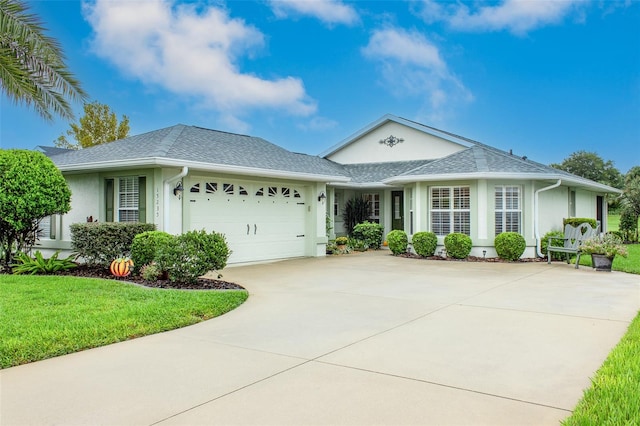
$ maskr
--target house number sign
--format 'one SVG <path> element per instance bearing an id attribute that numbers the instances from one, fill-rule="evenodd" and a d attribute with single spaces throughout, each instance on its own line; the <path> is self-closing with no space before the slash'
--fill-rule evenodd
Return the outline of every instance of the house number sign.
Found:
<path id="1" fill-rule="evenodd" d="M 379 141 L 380 144 L 383 144 L 392 147 L 404 141 L 404 139 L 396 137 L 392 135 L 390 135 L 390 136 L 386 138 Z"/>

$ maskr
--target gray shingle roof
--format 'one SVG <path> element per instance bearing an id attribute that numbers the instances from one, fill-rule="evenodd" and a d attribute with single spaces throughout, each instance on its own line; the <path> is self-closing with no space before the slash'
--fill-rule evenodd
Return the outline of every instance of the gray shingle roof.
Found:
<path id="1" fill-rule="evenodd" d="M 316 156 L 294 153 L 260 138 L 183 125 L 175 126 L 158 130 L 97 146 L 54 156 L 52 159 L 57 166 L 67 166 L 107 162 L 117 160 L 138 160 L 154 158 L 173 160 L 178 166 L 179 160 L 217 165 L 232 166 L 333 176 L 341 176 L 345 174 L 340 165 Z"/>
<path id="2" fill-rule="evenodd" d="M 379 183 L 386 179 L 403 174 L 435 160 L 415 160 L 411 161 L 380 163 L 348 164 L 343 166 L 344 171 L 352 178 L 352 182 L 359 183 Z"/>
<path id="3" fill-rule="evenodd" d="M 435 160 L 427 164 L 404 173 L 405 176 L 435 175 L 457 174 L 464 173 L 477 173 L 481 172 L 488 173 L 557 173 L 558 171 L 547 166 L 527 160 L 487 146 L 482 144 L 479 144 L 442 158 Z"/>

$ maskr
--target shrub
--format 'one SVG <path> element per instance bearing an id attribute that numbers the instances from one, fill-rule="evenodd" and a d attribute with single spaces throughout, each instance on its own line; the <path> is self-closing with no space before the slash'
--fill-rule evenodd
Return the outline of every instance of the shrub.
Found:
<path id="1" fill-rule="evenodd" d="M 348 243 L 349 247 L 356 251 L 365 251 L 369 248 L 366 242 L 363 240 L 353 238 L 349 238 Z"/>
<path id="2" fill-rule="evenodd" d="M 383 226 L 377 223 L 366 221 L 362 223 L 359 223 L 355 226 L 351 235 L 353 238 L 364 241 L 369 248 L 375 249 L 379 249 L 382 244 L 383 238 L 384 230 Z"/>
<path id="3" fill-rule="evenodd" d="M 173 237 L 165 244 L 158 248 L 156 256 L 156 261 L 161 270 L 167 271 L 169 279 L 176 282 L 193 283 L 201 276 L 210 271 L 223 269 L 231 253 L 223 235 L 214 232 L 208 233 L 204 230 L 199 231 L 190 231 L 177 237 Z"/>
<path id="4" fill-rule="evenodd" d="M 418 232 L 413 235 L 412 240 L 412 244 L 414 249 L 418 255 L 425 257 L 433 256 L 436 250 L 437 244 L 437 236 L 432 232 Z"/>
<path id="5" fill-rule="evenodd" d="M 592 218 L 566 218 L 564 219 L 563 220 L 563 229 L 568 224 L 572 225 L 572 226 L 576 227 L 585 222 L 590 224 L 592 228 L 596 229 L 597 223 L 596 219 Z"/>
<path id="6" fill-rule="evenodd" d="M 548 251 L 547 250 L 549 239 L 551 237 L 555 237 L 552 241 L 551 245 L 557 247 L 561 247 L 565 244 L 562 239 L 564 238 L 564 233 L 560 231 L 549 231 L 542 237 L 541 242 L 541 252 L 543 256 L 547 256 Z M 550 257 L 554 260 L 562 260 L 564 255 L 563 253 L 556 252 L 552 252 Z"/>
<path id="7" fill-rule="evenodd" d="M 372 212 L 372 207 L 370 202 L 362 196 L 347 200 L 343 213 L 343 219 L 347 232 L 351 237 L 354 229 L 357 224 L 367 221 L 370 217 Z"/>
<path id="8" fill-rule="evenodd" d="M 387 238 L 389 248 L 394 255 L 402 254 L 407 252 L 408 242 L 408 238 L 406 232 L 401 230 L 394 230 L 387 234 Z"/>
<path id="9" fill-rule="evenodd" d="M 143 266 L 140 270 L 140 274 L 145 280 L 152 281 L 156 281 L 162 276 L 162 271 L 159 266 L 155 263 L 151 263 Z"/>
<path id="10" fill-rule="evenodd" d="M 168 243 L 172 238 L 171 234 L 161 231 L 148 231 L 136 235 L 133 240 L 131 246 L 131 258 L 134 263 L 134 274 L 140 273 L 142 267 L 148 264 L 155 260 L 157 249 L 163 245 Z"/>
<path id="11" fill-rule="evenodd" d="M 445 237 L 444 242 L 445 248 L 448 256 L 458 259 L 463 259 L 467 258 L 470 253 L 472 246 L 472 240 L 468 235 L 460 233 L 451 233 Z"/>
<path id="12" fill-rule="evenodd" d="M 620 219 L 619 228 L 623 235 L 623 239 L 630 242 L 634 242 L 638 240 L 637 239 L 638 219 L 633 209 L 628 206 L 624 206 L 621 212 Z"/>
<path id="13" fill-rule="evenodd" d="M 76 254 L 90 265 L 98 265 L 108 267 L 114 259 L 122 257 L 130 257 L 130 252 L 133 240 L 136 235 L 147 231 L 151 231 L 155 230 L 155 224 L 143 223 L 92 222 L 88 223 L 75 223 L 70 226 L 71 234 L 72 247 Z"/>
<path id="14" fill-rule="evenodd" d="M 20 253 L 17 259 L 19 263 L 13 265 L 13 274 L 48 274 L 60 271 L 67 270 L 74 268 L 77 266 L 73 260 L 72 256 L 62 259 L 58 259 L 60 251 L 56 251 L 50 259 L 44 259 L 42 253 L 36 250 L 34 259 L 24 253 Z"/>
<path id="15" fill-rule="evenodd" d="M 515 232 L 503 232 L 496 236 L 494 241 L 494 245 L 497 253 L 500 258 L 512 261 L 518 260 L 524 252 L 526 247 L 526 242 L 523 236 Z"/>
<path id="16" fill-rule="evenodd" d="M 348 237 L 344 236 L 340 236 L 335 239 L 335 244 L 338 245 L 346 245 L 348 242 Z"/>
<path id="17" fill-rule="evenodd" d="M 7 150 L 0 149 L 0 270 L 8 267 L 16 253 L 29 251 L 37 239 L 37 232 L 40 220 L 49 215 L 67 213 L 70 209 L 70 201 L 71 193 L 62 174 L 49 158 L 37 151 L 11 149 Z"/>

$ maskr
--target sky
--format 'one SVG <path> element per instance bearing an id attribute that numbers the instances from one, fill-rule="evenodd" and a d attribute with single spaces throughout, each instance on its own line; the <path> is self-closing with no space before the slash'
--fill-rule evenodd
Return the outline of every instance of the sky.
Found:
<path id="1" fill-rule="evenodd" d="M 240 1 L 103 0 L 81 1 L 28 1 L 31 11 L 41 17 L 48 34 L 60 41 L 70 68 L 92 100 L 109 105 L 118 116 L 129 116 L 132 136 L 181 123 L 260 137 L 295 152 L 318 155 L 388 113 L 476 140 L 545 164 L 558 163 L 580 149 L 597 153 L 624 173 L 640 162 L 640 1 L 520 0 L 442 2 L 431 0 L 399 1 L 284 0 Z M 11 103 L 3 93 L 0 97 L 0 148 L 30 148 L 50 144 L 69 129 L 69 122 L 59 118 L 47 123 L 32 109 Z M 73 104 L 77 119 L 82 115 L 82 104 Z"/>

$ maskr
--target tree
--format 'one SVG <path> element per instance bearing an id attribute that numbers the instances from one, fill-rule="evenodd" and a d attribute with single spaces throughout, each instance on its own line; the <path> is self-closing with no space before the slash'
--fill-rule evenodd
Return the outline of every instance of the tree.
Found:
<path id="1" fill-rule="evenodd" d="M 605 162 L 597 153 L 580 150 L 573 153 L 560 164 L 551 164 L 550 166 L 615 188 L 622 189 L 624 185 L 623 177 L 619 170 L 614 166 L 613 162 L 609 160 Z"/>
<path id="2" fill-rule="evenodd" d="M 64 214 L 70 210 L 70 203 L 71 193 L 62 174 L 49 158 L 37 151 L 21 150 L 0 150 L 0 270 L 10 264 L 16 252 L 29 250 L 35 242 L 40 220 L 54 214 Z"/>
<path id="3" fill-rule="evenodd" d="M 17 104 L 22 104 L 32 107 L 46 120 L 51 121 L 54 113 L 64 118 L 71 119 L 74 115 L 67 99 L 74 101 L 84 100 L 87 96 L 64 62 L 65 58 L 59 43 L 54 39 L 46 36 L 44 27 L 37 16 L 28 13 L 28 8 L 21 0 L 0 0 L 0 86 L 4 95 Z"/>
<path id="4" fill-rule="evenodd" d="M 84 116 L 80 118 L 79 123 L 71 123 L 67 135 L 74 138 L 77 143 L 70 143 L 63 134 L 54 142 L 56 146 L 63 148 L 74 149 L 86 148 L 125 138 L 128 136 L 130 128 L 128 116 L 123 115 L 119 124 L 115 113 L 111 111 L 110 106 L 95 101 L 93 102 L 84 104 Z"/>
<path id="5" fill-rule="evenodd" d="M 625 185 L 626 185 L 634 179 L 636 178 L 640 178 L 640 166 L 633 166 L 632 168 L 628 170 L 627 174 L 625 176 Z"/>

